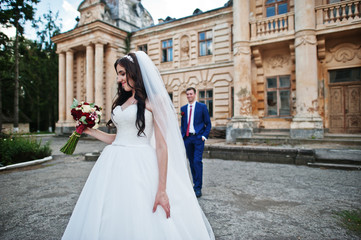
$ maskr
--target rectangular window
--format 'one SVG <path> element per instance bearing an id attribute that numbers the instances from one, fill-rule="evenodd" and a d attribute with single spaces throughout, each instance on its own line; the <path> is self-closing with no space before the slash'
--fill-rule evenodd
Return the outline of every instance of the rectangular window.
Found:
<path id="1" fill-rule="evenodd" d="M 359 67 L 357 68 L 351 68 L 345 69 L 331 70 L 329 71 L 330 77 L 330 83 L 335 83 L 350 82 L 361 81 L 361 68 Z"/>
<path id="2" fill-rule="evenodd" d="M 267 116 L 290 116 L 290 112 L 291 106 L 290 101 L 290 91 L 291 87 L 290 80 L 290 76 L 278 76 L 274 77 L 269 77 L 266 79 L 267 95 Z"/>
<path id="3" fill-rule="evenodd" d="M 146 53 L 147 53 L 147 44 L 143 44 L 145 45 L 139 45 L 138 47 L 138 51 L 142 51 Z"/>
<path id="4" fill-rule="evenodd" d="M 213 117 L 213 90 L 200 90 L 199 93 L 199 102 L 206 104 L 207 108 L 209 112 L 210 117 Z"/>
<path id="5" fill-rule="evenodd" d="M 208 30 L 210 31 L 200 32 L 199 35 L 199 56 L 213 55 L 212 54 L 212 30 Z"/>
<path id="6" fill-rule="evenodd" d="M 288 12 L 289 0 L 267 0 L 265 4 L 266 12 L 266 17 L 271 17 L 277 15 L 284 14 Z"/>
<path id="7" fill-rule="evenodd" d="M 162 62 L 168 62 L 173 61 L 173 44 L 172 39 L 168 39 L 170 40 L 166 40 L 162 41 Z"/>

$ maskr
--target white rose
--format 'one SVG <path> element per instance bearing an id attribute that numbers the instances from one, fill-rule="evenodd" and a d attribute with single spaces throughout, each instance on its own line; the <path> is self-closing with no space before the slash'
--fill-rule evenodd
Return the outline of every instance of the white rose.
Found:
<path id="1" fill-rule="evenodd" d="M 96 114 L 100 116 L 103 114 L 99 111 L 96 111 Z"/>
<path id="2" fill-rule="evenodd" d="M 88 113 L 92 112 L 91 111 L 91 109 L 90 105 L 83 105 L 82 108 L 83 108 L 83 112 Z"/>
<path id="3" fill-rule="evenodd" d="M 93 129 L 97 129 L 99 126 L 99 124 L 97 122 L 93 127 Z"/>

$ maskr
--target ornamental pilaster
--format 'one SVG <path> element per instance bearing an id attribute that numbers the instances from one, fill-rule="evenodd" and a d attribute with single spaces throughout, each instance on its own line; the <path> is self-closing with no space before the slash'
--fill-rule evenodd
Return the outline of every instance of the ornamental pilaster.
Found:
<path id="1" fill-rule="evenodd" d="M 66 111 L 66 96 L 65 92 L 66 86 L 66 70 L 65 65 L 66 59 L 65 52 L 59 52 L 59 70 L 58 75 L 59 73 L 58 89 L 59 87 L 58 94 L 59 92 L 58 98 L 58 102 L 59 110 L 58 108 L 59 119 L 59 123 L 61 123 L 65 121 Z"/>
<path id="2" fill-rule="evenodd" d="M 94 102 L 94 48 L 92 43 L 88 43 L 90 44 L 86 45 L 86 100 L 85 98 L 86 101 L 91 103 Z"/>
<path id="3" fill-rule="evenodd" d="M 99 42 L 95 44 L 95 79 L 94 83 L 95 97 L 95 102 L 98 106 L 102 106 L 103 108 L 104 103 L 103 98 L 104 94 L 103 90 L 104 76 L 103 71 L 104 73 L 104 44 Z"/>
<path id="4" fill-rule="evenodd" d="M 317 40 L 315 32 L 315 25 L 314 0 L 295 0 L 295 40 L 294 44 L 295 50 L 296 74 L 296 113 L 291 124 L 291 138 L 308 138 L 312 137 L 321 138 L 323 137 L 323 131 L 322 120 L 318 112 L 318 100 L 317 49 Z"/>
<path id="5" fill-rule="evenodd" d="M 73 120 L 73 118 L 68 110 L 70 110 L 70 107 L 72 104 L 74 96 L 74 92 L 73 75 L 74 69 L 73 71 L 74 61 L 74 54 L 73 50 L 70 49 L 66 51 L 66 92 L 66 101 L 65 105 L 66 119 L 67 122 L 72 122 Z"/>

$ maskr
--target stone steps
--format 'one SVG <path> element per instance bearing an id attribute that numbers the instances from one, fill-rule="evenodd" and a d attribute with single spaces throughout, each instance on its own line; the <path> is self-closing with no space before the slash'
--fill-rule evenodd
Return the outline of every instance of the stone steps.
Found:
<path id="1" fill-rule="evenodd" d="M 361 170 L 361 165 L 347 164 L 343 164 L 335 163 L 337 164 L 329 163 L 320 163 L 316 162 L 314 163 L 308 163 L 306 164 L 310 167 L 320 168 L 333 169 L 351 170 Z"/>
<path id="2" fill-rule="evenodd" d="M 324 139 L 291 139 L 287 133 L 268 133 L 267 134 L 261 133 L 254 134 L 254 136 L 250 138 L 242 138 L 240 137 L 236 139 L 236 142 L 241 143 L 263 143 L 272 145 L 285 144 L 295 145 L 308 144 L 321 144 L 325 143 L 325 144 L 329 143 L 333 144 L 350 145 L 356 145 L 361 146 L 361 137 L 358 135 L 354 136 L 350 135 L 340 136 L 332 136 L 325 135 Z"/>

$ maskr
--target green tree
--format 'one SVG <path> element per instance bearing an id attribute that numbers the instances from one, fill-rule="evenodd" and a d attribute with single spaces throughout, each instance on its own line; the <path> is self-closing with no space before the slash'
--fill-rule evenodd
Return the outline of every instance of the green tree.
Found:
<path id="1" fill-rule="evenodd" d="M 15 27 L 16 33 L 14 43 L 15 74 L 14 79 L 14 131 L 16 132 L 18 131 L 19 115 L 19 38 L 23 35 L 24 31 L 24 25 L 26 21 L 34 20 L 35 8 L 32 6 L 40 1 L 38 0 L 2 0 L 1 6 L 0 17 L 0 23 L 8 27 Z"/>
<path id="2" fill-rule="evenodd" d="M 43 111 L 43 125 L 47 127 L 49 131 L 55 128 L 55 121 L 59 118 L 57 117 L 58 111 L 58 57 L 56 53 L 56 46 L 51 40 L 52 37 L 60 33 L 61 25 L 56 23 L 60 21 L 58 12 L 54 14 L 50 9 L 46 14 L 43 14 L 42 18 L 37 21 L 40 22 L 37 33 L 42 50 L 45 54 L 44 57 L 43 68 L 46 72 L 42 74 L 43 78 L 42 91 L 44 94 L 41 101 L 47 106 Z"/>
<path id="3" fill-rule="evenodd" d="M 36 21 L 36 26 L 34 26 L 37 30 L 38 40 L 34 41 L 28 40 L 24 40 L 20 45 L 20 54 L 22 57 L 20 63 L 20 107 L 25 115 L 32 119 L 30 126 L 31 131 L 53 131 L 57 119 L 58 97 L 58 59 L 55 44 L 51 41 L 51 37 L 60 32 L 60 26 L 57 24 L 58 20 L 58 15 L 50 11 Z"/>
<path id="4" fill-rule="evenodd" d="M 8 83 L 12 81 L 11 69 L 13 68 L 13 64 L 12 53 L 11 49 L 12 47 L 10 39 L 5 34 L 1 32 L 0 35 L 0 132 L 2 132 L 3 116 L 3 98 L 9 97 L 5 94 L 9 91 L 5 91 L 5 89 L 13 89 L 8 86 L 9 85 Z"/>

